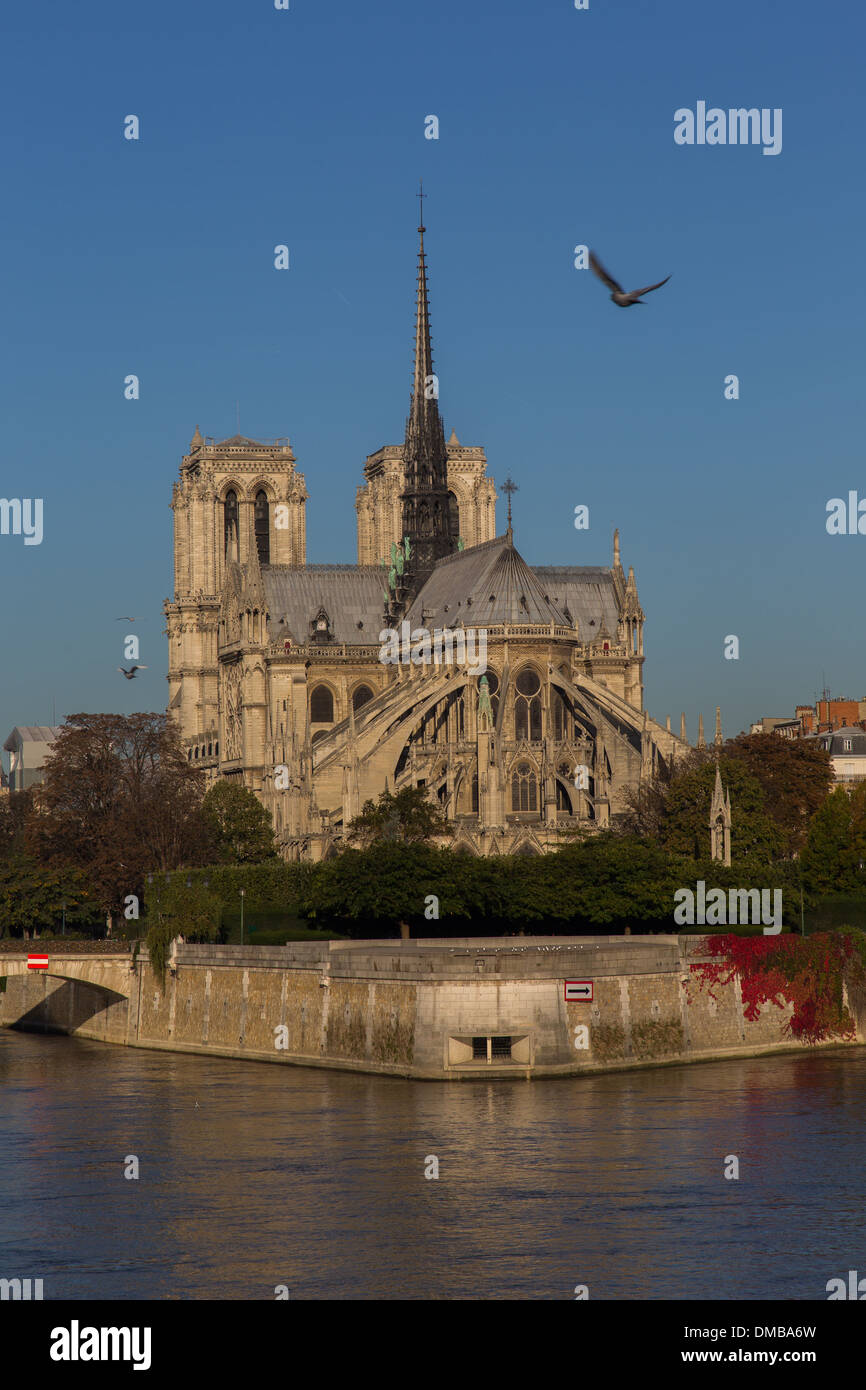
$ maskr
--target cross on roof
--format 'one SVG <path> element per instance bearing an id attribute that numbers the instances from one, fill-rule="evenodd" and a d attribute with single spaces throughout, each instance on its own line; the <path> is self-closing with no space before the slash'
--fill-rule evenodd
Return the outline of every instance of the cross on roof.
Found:
<path id="1" fill-rule="evenodd" d="M 505 482 L 500 487 L 500 491 L 507 494 L 508 502 L 508 529 L 511 530 L 512 524 L 512 516 L 511 497 L 513 493 L 519 490 L 518 486 L 514 484 L 509 475 Z"/>

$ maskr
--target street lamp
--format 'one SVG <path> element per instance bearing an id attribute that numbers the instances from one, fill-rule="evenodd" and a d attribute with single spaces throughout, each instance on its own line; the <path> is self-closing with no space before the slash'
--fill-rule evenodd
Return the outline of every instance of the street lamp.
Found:
<path id="1" fill-rule="evenodd" d="M 241 945 L 243 945 L 244 927 L 244 903 L 245 891 L 242 887 L 240 891 L 241 905 Z"/>
<path id="2" fill-rule="evenodd" d="M 65 927 L 66 905 L 65 900 L 62 905 L 62 935 L 65 936 Z"/>

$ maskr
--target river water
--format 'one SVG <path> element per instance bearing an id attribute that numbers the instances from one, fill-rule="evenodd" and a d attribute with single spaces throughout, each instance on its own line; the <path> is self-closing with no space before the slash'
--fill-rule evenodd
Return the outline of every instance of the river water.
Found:
<path id="1" fill-rule="evenodd" d="M 291 1299 L 573 1299 L 576 1285 L 587 1285 L 590 1299 L 821 1299 L 829 1279 L 866 1271 L 866 1049 L 678 1066 L 580 1079 L 438 1084 L 130 1049 L 63 1037 L 0 1032 L 0 1277 L 43 1278 L 45 1299 L 274 1299 L 277 1285 L 286 1285 Z M 739 1180 L 724 1179 L 728 1154 L 739 1159 Z M 139 1179 L 123 1177 L 128 1154 L 139 1159 Z"/>

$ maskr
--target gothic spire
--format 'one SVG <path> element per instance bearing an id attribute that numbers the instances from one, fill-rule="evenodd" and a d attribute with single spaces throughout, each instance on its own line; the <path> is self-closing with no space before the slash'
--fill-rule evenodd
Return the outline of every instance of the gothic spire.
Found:
<path id="1" fill-rule="evenodd" d="M 438 380 L 433 370 L 423 215 L 418 226 L 420 242 L 418 259 L 413 387 L 404 445 L 403 533 L 409 540 L 408 588 L 416 591 L 419 582 L 430 572 L 437 561 L 452 552 L 456 542 L 451 527 L 447 472 L 447 449 L 438 401 Z"/>

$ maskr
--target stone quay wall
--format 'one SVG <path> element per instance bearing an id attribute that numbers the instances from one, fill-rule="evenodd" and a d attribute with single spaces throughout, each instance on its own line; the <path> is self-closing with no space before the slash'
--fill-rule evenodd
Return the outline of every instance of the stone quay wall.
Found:
<path id="1" fill-rule="evenodd" d="M 266 948 L 186 944 L 177 946 L 161 982 L 144 957 L 49 952 L 49 973 L 29 971 L 25 953 L 0 955 L 0 1026 L 60 1032 L 117 1044 L 434 1080 L 547 1077 L 803 1049 L 783 1031 L 792 1010 L 767 1004 L 755 1022 L 745 1020 L 739 982 L 715 990 L 715 999 L 697 982 L 690 965 L 706 958 L 703 937 L 530 938 L 302 943 Z M 565 981 L 591 981 L 592 999 L 565 999 Z M 857 1018 L 856 1044 L 863 1042 L 866 1019 Z"/>

